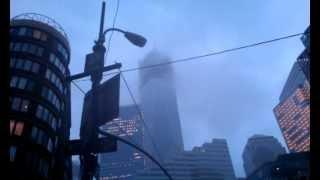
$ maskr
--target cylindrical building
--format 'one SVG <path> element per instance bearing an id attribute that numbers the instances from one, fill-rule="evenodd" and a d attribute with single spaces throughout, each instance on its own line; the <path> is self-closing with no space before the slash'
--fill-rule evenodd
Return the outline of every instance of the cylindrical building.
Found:
<path id="1" fill-rule="evenodd" d="M 9 114 L 10 122 L 10 144 L 9 148 L 10 162 L 10 167 L 13 171 L 13 179 L 71 179 L 71 158 L 65 154 L 66 143 L 69 139 L 71 123 L 70 118 L 70 87 L 65 78 L 70 74 L 68 67 L 70 60 L 70 49 L 67 37 L 61 26 L 52 19 L 45 16 L 33 13 L 29 13 L 16 16 L 10 21 L 10 110 Z"/>

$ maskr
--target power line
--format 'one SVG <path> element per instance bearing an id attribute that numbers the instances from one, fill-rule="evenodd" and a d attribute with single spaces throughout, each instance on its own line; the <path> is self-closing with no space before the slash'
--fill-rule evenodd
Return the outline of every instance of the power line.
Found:
<path id="1" fill-rule="evenodd" d="M 165 168 L 151 155 L 147 152 L 143 150 L 143 149 L 128 141 L 124 139 L 119 137 L 106 132 L 101 130 L 101 129 L 98 128 L 99 133 L 100 133 L 106 136 L 110 136 L 128 145 L 133 147 L 141 152 L 145 155 L 160 167 L 160 168 L 169 179 L 170 180 L 172 180 L 172 177 L 171 176 Z"/>
<path id="2" fill-rule="evenodd" d="M 117 0 L 117 5 L 114 17 L 113 19 L 113 23 L 112 28 L 116 27 L 115 26 L 115 25 L 117 18 L 119 8 L 120 0 Z M 106 51 L 105 60 L 107 59 L 109 53 L 111 41 L 114 31 L 112 31 L 110 37 L 109 35 L 108 43 L 107 47 L 108 46 Z"/>
<path id="3" fill-rule="evenodd" d="M 149 135 L 151 142 L 154 147 L 155 150 L 158 155 L 159 159 L 160 157 L 161 162 L 163 162 L 163 160 L 158 150 L 156 145 L 153 140 L 153 138 L 150 132 L 146 123 L 143 118 L 142 112 L 137 103 L 129 86 L 122 72 L 120 70 L 120 75 L 123 80 L 128 91 L 132 100 L 135 105 L 140 117 L 140 119 L 143 123 L 145 127 L 147 132 Z"/>
<path id="4" fill-rule="evenodd" d="M 239 50 L 253 47 L 261 45 L 263 45 L 274 42 L 299 36 L 303 35 L 303 33 L 296 33 L 298 34 L 294 34 L 277 38 L 269 40 L 251 44 L 242 46 L 235 48 L 227 49 L 215 52 L 205 54 L 201 55 L 194 56 L 178 59 L 170 61 L 165 63 L 161 63 L 152 65 L 139 67 L 125 69 L 121 71 L 123 72 L 127 72 L 141 70 L 151 68 L 153 68 L 166 65 L 178 63 L 194 60 L 206 57 L 222 54 L 230 52 Z M 104 77 L 110 75 L 117 73 L 118 72 L 113 72 L 111 73 L 105 74 L 103 75 Z M 77 80 L 80 81 L 86 81 L 90 79 L 83 79 L 81 80 Z"/>
<path id="5" fill-rule="evenodd" d="M 136 149 L 137 149 L 150 159 L 159 166 L 162 171 L 167 175 L 169 179 L 172 179 L 170 175 L 166 170 L 164 167 L 162 167 L 160 163 L 147 152 L 138 146 L 136 142 L 128 136 L 127 136 L 129 140 L 133 142 L 133 143 L 130 142 L 117 136 L 103 131 L 98 128 L 102 134 L 112 136 L 119 140 L 120 141 L 133 147 Z M 148 132 L 152 143 L 156 150 L 161 161 L 162 161 L 162 159 L 159 152 L 156 147 L 153 141 L 150 133 L 144 120 L 143 119 L 142 114 L 139 108 L 128 85 L 126 80 L 123 76 L 121 72 L 120 71 L 120 75 L 124 81 L 129 92 L 135 105 L 137 109 L 141 120 L 145 126 Z M 85 93 L 80 86 L 77 85 L 76 82 L 71 81 L 83 94 L 84 96 L 85 94 Z M 121 128 L 120 123 L 117 123 L 120 131 L 121 131 L 126 134 L 126 132 Z"/>
<path id="6" fill-rule="evenodd" d="M 85 95 L 85 91 L 73 81 L 71 81 L 75 86 L 75 87 L 83 93 L 83 95 Z"/>

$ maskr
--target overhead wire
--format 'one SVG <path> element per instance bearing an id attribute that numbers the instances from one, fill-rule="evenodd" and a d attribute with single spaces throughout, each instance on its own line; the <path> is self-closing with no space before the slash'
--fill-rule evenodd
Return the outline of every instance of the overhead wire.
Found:
<path id="1" fill-rule="evenodd" d="M 164 162 L 155 143 L 154 142 L 153 138 L 145 121 L 143 117 L 142 112 L 134 97 L 132 92 L 122 72 L 120 70 L 120 75 L 125 84 L 126 87 L 135 106 L 139 114 L 140 118 L 140 119 L 143 123 L 144 127 L 145 125 L 146 130 L 149 135 L 152 145 L 157 154 L 159 158 L 162 163 Z"/>
<path id="2" fill-rule="evenodd" d="M 114 17 L 113 20 L 112 28 L 114 28 L 116 23 L 117 18 L 120 4 L 120 0 L 117 0 L 117 4 Z M 105 60 L 107 59 L 110 49 L 110 45 L 111 41 L 114 31 L 111 31 L 111 33 L 109 37 L 108 42 L 107 48 L 105 56 Z"/>
<path id="3" fill-rule="evenodd" d="M 270 40 L 254 43 L 247 45 L 242 46 L 234 48 L 227 49 L 215 52 L 207 53 L 205 54 L 188 57 L 174 60 L 168 62 L 151 65 L 139 67 L 130 68 L 122 70 L 120 71 L 124 72 L 128 72 L 140 70 L 162 66 L 179 63 L 193 60 L 200 59 L 206 57 L 218 55 L 222 54 L 239 50 L 253 47 L 263 45 L 274 42 L 291 38 L 303 35 L 303 33 L 295 33 L 297 34 L 293 34 L 276 38 Z M 105 77 L 114 74 L 118 73 L 116 72 L 111 72 L 113 73 L 109 73 L 102 75 Z M 86 81 L 90 79 L 78 79 L 80 80 L 75 80 L 78 81 Z"/>
<path id="4" fill-rule="evenodd" d="M 148 129 L 148 127 L 145 122 L 143 118 L 142 113 L 137 103 L 129 86 L 126 80 L 120 70 L 120 77 L 121 75 L 123 82 L 124 80 L 125 85 L 127 88 L 132 100 L 133 101 L 138 112 L 140 118 L 139 118 L 142 122 L 145 127 L 148 134 L 149 134 L 152 145 L 153 145 L 156 152 L 162 164 L 163 162 L 163 160 L 157 148 L 157 147 L 154 142 L 150 132 Z M 84 90 L 76 83 L 77 82 L 71 81 L 75 86 L 75 87 L 79 89 L 79 91 L 83 93 L 84 96 L 85 94 Z M 127 136 L 130 141 L 134 143 L 130 143 L 133 144 L 137 147 L 138 147 L 138 145 L 135 141 L 128 136 Z M 122 129 L 119 122 L 118 124 L 117 122 L 120 131 L 122 131 L 122 133 L 126 133 L 125 130 Z M 155 159 L 152 156 L 151 160 Z M 142 148 L 139 147 L 141 150 Z M 117 135 L 112 135 L 115 136 Z"/>

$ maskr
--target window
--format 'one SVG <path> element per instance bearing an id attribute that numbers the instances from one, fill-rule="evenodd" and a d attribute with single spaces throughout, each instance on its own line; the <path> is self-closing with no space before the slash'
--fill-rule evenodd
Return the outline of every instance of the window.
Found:
<path id="1" fill-rule="evenodd" d="M 23 61 L 22 61 L 19 59 L 16 64 L 16 68 L 19 69 L 23 69 Z"/>
<path id="2" fill-rule="evenodd" d="M 14 75 L 11 79 L 10 83 L 10 87 L 16 87 L 17 86 L 18 78 L 15 76 Z"/>
<path id="3" fill-rule="evenodd" d="M 26 33 L 26 29 L 27 28 L 23 27 L 19 29 L 18 35 L 21 36 L 25 35 Z"/>
<path id="4" fill-rule="evenodd" d="M 21 98 L 19 98 L 15 97 L 13 100 L 11 108 L 14 110 L 18 111 L 19 109 L 20 104 L 21 102 Z"/>
<path id="5" fill-rule="evenodd" d="M 39 66 L 41 66 L 37 63 L 33 63 L 32 70 L 33 71 L 31 72 L 38 73 L 39 69 Z"/>
<path id="6" fill-rule="evenodd" d="M 43 108 L 41 105 L 38 105 L 36 113 L 36 117 L 41 118 L 42 118 Z"/>
<path id="7" fill-rule="evenodd" d="M 40 39 L 41 35 L 41 32 L 38 30 L 34 30 L 33 33 L 33 37 L 36 39 Z"/>
<path id="8" fill-rule="evenodd" d="M 31 135 L 32 139 L 36 140 L 38 132 L 38 128 L 34 127 L 32 129 L 32 134 Z"/>
<path id="9" fill-rule="evenodd" d="M 10 66 L 11 68 L 15 67 L 16 59 L 15 58 L 11 58 L 10 61 Z"/>
<path id="10" fill-rule="evenodd" d="M 49 137 L 49 139 L 48 143 L 47 148 L 49 152 L 52 152 L 53 148 L 53 144 L 51 139 Z"/>
<path id="11" fill-rule="evenodd" d="M 16 154 L 16 148 L 17 150 L 16 146 L 11 146 L 9 150 L 10 152 L 10 162 L 13 162 L 15 160 Z"/>
<path id="12" fill-rule="evenodd" d="M 14 43 L 13 46 L 13 50 L 16 51 L 20 51 L 21 43 Z"/>
<path id="13" fill-rule="evenodd" d="M 28 44 L 24 43 L 26 44 L 23 44 L 22 52 L 23 50 L 23 52 L 27 52 L 28 50 L 28 46 L 29 48 Z"/>
<path id="14" fill-rule="evenodd" d="M 36 84 L 32 81 L 29 81 L 26 88 L 28 91 L 32 91 L 35 85 Z"/>
<path id="15" fill-rule="evenodd" d="M 29 44 L 28 52 L 32 54 L 36 54 L 37 48 L 35 45 L 31 44 Z"/>
<path id="16" fill-rule="evenodd" d="M 25 89 L 27 83 L 27 79 L 23 78 L 20 78 L 19 81 L 18 88 L 21 89 Z"/>
<path id="17" fill-rule="evenodd" d="M 17 122 L 14 120 L 10 120 L 10 135 L 11 135 L 15 134 L 13 135 L 21 136 L 23 132 L 24 124 L 23 122 Z"/>
<path id="18" fill-rule="evenodd" d="M 26 60 L 24 66 L 24 70 L 29 71 L 30 71 L 32 64 L 32 62 L 28 60 Z"/>
<path id="19" fill-rule="evenodd" d="M 49 59 L 50 62 L 54 65 L 64 74 L 65 74 L 65 68 L 60 59 L 57 57 L 52 53 L 51 52 Z"/>
<path id="20" fill-rule="evenodd" d="M 43 41 L 46 41 L 47 39 L 47 35 L 45 33 L 41 33 L 41 38 L 39 38 Z"/>
<path id="21" fill-rule="evenodd" d="M 42 56 L 43 52 L 44 49 L 41 47 L 39 47 L 37 51 L 37 54 L 38 56 Z"/>

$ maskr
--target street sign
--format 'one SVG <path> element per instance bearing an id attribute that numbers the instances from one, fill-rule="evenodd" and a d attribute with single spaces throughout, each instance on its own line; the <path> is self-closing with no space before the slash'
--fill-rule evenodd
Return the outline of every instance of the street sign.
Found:
<path id="1" fill-rule="evenodd" d="M 113 119 L 118 117 L 119 113 L 119 102 L 120 80 L 120 74 L 119 74 L 106 81 L 94 89 L 97 101 L 95 105 L 95 109 L 91 108 L 92 106 L 92 90 L 86 93 L 84 101 L 82 120 L 83 128 L 85 128 L 86 124 L 90 122 L 91 121 L 92 123 L 93 113 L 95 113 L 95 117 L 97 117 L 96 123 L 98 123 L 94 126 L 100 126 Z M 89 112 L 92 110 L 94 112 Z"/>
<path id="2" fill-rule="evenodd" d="M 104 65 L 103 58 L 99 57 L 98 58 L 99 54 L 97 53 L 90 53 L 86 55 L 86 59 L 84 72 L 90 72 L 96 69 L 102 68 Z"/>
<path id="3" fill-rule="evenodd" d="M 117 140 L 113 137 L 102 137 L 104 138 L 99 138 L 97 141 L 97 143 L 89 147 L 87 147 L 89 151 L 88 152 L 96 153 L 100 153 L 113 152 L 117 151 Z M 71 155 L 78 155 L 82 153 L 82 145 L 83 141 L 79 139 L 75 140 L 71 140 L 70 139 L 68 148 L 67 153 Z"/>

